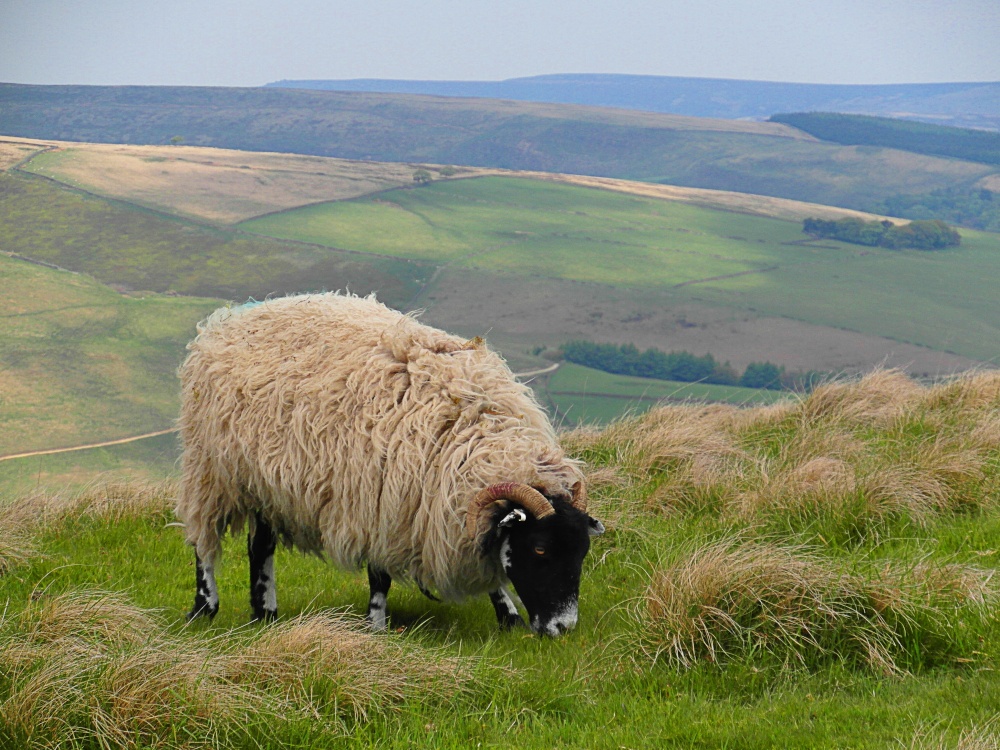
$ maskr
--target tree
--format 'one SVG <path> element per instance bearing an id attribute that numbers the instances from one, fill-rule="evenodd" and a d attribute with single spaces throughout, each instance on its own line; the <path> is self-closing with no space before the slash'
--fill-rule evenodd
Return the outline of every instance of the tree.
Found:
<path id="1" fill-rule="evenodd" d="M 783 369 L 770 362 L 753 362 L 748 365 L 738 383 L 743 387 L 763 389 L 780 390 L 782 386 L 781 381 Z"/>
<path id="2" fill-rule="evenodd" d="M 432 175 L 428 170 L 421 168 L 414 171 L 413 176 L 413 181 L 419 186 L 429 184 L 432 180 Z"/>

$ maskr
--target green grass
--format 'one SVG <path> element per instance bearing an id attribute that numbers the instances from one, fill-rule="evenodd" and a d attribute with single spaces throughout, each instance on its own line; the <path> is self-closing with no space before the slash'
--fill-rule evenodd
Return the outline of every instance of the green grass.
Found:
<path id="1" fill-rule="evenodd" d="M 718 402 L 742 405 L 768 404 L 792 396 L 783 392 L 699 383 L 686 383 L 616 375 L 564 361 L 549 378 L 545 393 L 557 409 L 558 416 L 565 424 L 605 424 L 626 414 L 640 414 L 664 401 Z"/>
<path id="2" fill-rule="evenodd" d="M 636 290 L 673 288 L 678 298 L 861 332 L 991 362 L 1000 357 L 1000 317 L 993 302 L 992 279 L 1000 273 L 1000 235 L 963 230 L 963 246 L 941 252 L 864 249 L 832 241 L 804 244 L 799 224 L 590 189 L 509 178 L 483 178 L 394 191 L 352 201 L 313 206 L 247 222 L 241 226 L 273 236 L 467 268 L 607 284 Z"/>
<path id="3" fill-rule="evenodd" d="M 363 262 L 344 253 L 241 235 L 231 230 L 208 227 L 165 216 L 124 203 L 95 197 L 41 178 L 18 174 L 0 174 L 0 225 L 4 230 L 3 250 L 89 274 L 103 282 L 128 289 L 244 300 L 249 296 L 261 298 L 271 294 L 351 288 L 358 292 L 379 289 L 385 299 L 401 304 L 415 293 L 419 278 L 430 273 L 416 264 L 370 258 Z"/>
<path id="4" fill-rule="evenodd" d="M 670 286 L 701 278 L 761 269 L 778 261 L 797 262 L 815 257 L 813 249 L 783 249 L 779 243 L 800 240 L 800 228 L 793 223 L 752 217 L 592 189 L 513 178 L 477 178 L 389 192 L 362 199 L 308 207 L 241 223 L 241 227 L 273 236 L 354 250 L 482 268 L 627 286 Z"/>
<path id="5" fill-rule="evenodd" d="M 139 481 L 158 481 L 176 475 L 180 453 L 179 439 L 174 433 L 117 445 L 0 461 L 0 497 L 16 496 L 34 491 L 77 491 L 93 484 L 103 476 L 122 476 Z"/>
<path id="6" fill-rule="evenodd" d="M 220 304 L 217 300 L 150 295 L 141 298 L 122 296 L 87 276 L 42 267 L 0 255 L 0 274 L 3 278 L 0 336 L 0 455 L 105 441 L 171 428 L 179 406 L 176 370 L 184 355 L 186 343 L 193 337 L 196 323 Z M 8 468 L 0 463 L 0 475 Z"/>

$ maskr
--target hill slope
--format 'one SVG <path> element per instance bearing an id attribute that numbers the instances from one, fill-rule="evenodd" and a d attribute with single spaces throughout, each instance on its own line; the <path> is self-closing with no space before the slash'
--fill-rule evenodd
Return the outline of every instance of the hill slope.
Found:
<path id="1" fill-rule="evenodd" d="M 495 98 L 540 102 L 552 102 L 624 108 L 711 118 L 766 118 L 778 112 L 797 111 L 847 112 L 908 118 L 969 127 L 1000 129 L 1000 82 L 884 85 L 828 85 L 699 78 L 625 75 L 561 74 L 493 81 L 417 81 L 374 79 L 332 80 L 283 80 L 267 86 L 343 91 L 423 94 L 443 96 Z"/>
<path id="2" fill-rule="evenodd" d="M 582 106 L 402 95 L 289 90 L 156 87 L 46 87 L 0 84 L 0 132 L 27 137 L 122 143 L 165 144 L 180 137 L 185 144 L 404 162 L 426 162 L 595 175 L 762 194 L 863 209 L 890 196 L 972 185 L 999 171 L 984 165 L 868 147 L 846 147 L 820 143 L 798 130 L 773 123 L 714 120 Z"/>

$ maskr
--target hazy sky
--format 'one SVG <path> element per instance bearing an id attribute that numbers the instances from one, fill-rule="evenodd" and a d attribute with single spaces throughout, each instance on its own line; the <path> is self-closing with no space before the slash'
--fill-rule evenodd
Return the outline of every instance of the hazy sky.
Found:
<path id="1" fill-rule="evenodd" d="M 374 78 L 494 80 L 549 73 L 625 73 L 825 83 L 893 83 L 963 81 L 1000 81 L 1000 0 L 602 0 L 573 2 L 559 0 L 195 0 L 0 0 L 0 81 L 45 84 L 171 84 L 253 86 L 281 79 Z"/>

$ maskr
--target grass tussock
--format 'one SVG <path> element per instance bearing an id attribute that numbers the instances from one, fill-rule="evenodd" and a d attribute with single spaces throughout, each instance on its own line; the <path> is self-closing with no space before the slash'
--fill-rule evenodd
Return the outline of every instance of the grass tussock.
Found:
<path id="1" fill-rule="evenodd" d="M 877 370 L 853 382 L 828 382 L 802 398 L 751 409 L 722 405 L 669 405 L 614 424 L 603 431 L 578 430 L 565 436 L 568 449 L 599 465 L 616 465 L 636 484 L 646 485 L 645 508 L 664 512 L 710 510 L 735 521 L 799 527 L 816 526 L 820 533 L 855 539 L 877 531 L 893 521 L 924 525 L 941 513 L 993 506 L 999 490 L 997 472 L 991 470 L 1000 460 L 1000 373 L 989 371 L 964 375 L 944 384 L 926 387 L 893 370 Z"/>
<path id="2" fill-rule="evenodd" d="M 463 691 L 471 676 L 466 662 L 387 637 L 361 632 L 357 623 L 331 615 L 303 616 L 269 629 L 228 633 L 206 640 L 188 632 L 172 633 L 153 614 L 132 605 L 117 594 L 91 592 L 44 597 L 0 622 L 0 682 L 5 696 L 0 702 L 0 746 L 59 748 L 73 743 L 103 747 L 212 747 L 240 745 L 250 737 L 262 737 L 295 721 L 307 721 L 333 735 L 345 731 L 347 724 L 389 710 L 406 698 L 434 700 Z"/>
<path id="3" fill-rule="evenodd" d="M 156 515 L 168 517 L 175 502 L 176 486 L 171 482 L 148 483 L 116 480 L 97 482 L 76 493 L 58 493 L 36 492 L 24 495 L 0 506 L 0 571 L 0 577 L 13 567 L 24 564 L 39 553 L 33 539 L 40 531 L 71 518 L 97 517 L 114 523 Z"/>
<path id="4" fill-rule="evenodd" d="M 990 572 L 962 565 L 921 563 L 904 569 L 895 564 L 863 571 L 847 570 L 805 548 L 761 543 L 740 544 L 731 539 L 701 547 L 678 562 L 655 573 L 639 609 L 641 648 L 653 661 L 661 660 L 686 668 L 700 661 L 717 662 L 740 657 L 770 659 L 810 666 L 832 659 L 862 666 L 881 674 L 895 674 L 917 660 L 922 663 L 966 657 L 975 647 L 962 639 L 964 621 L 983 617 L 996 598 Z"/>

